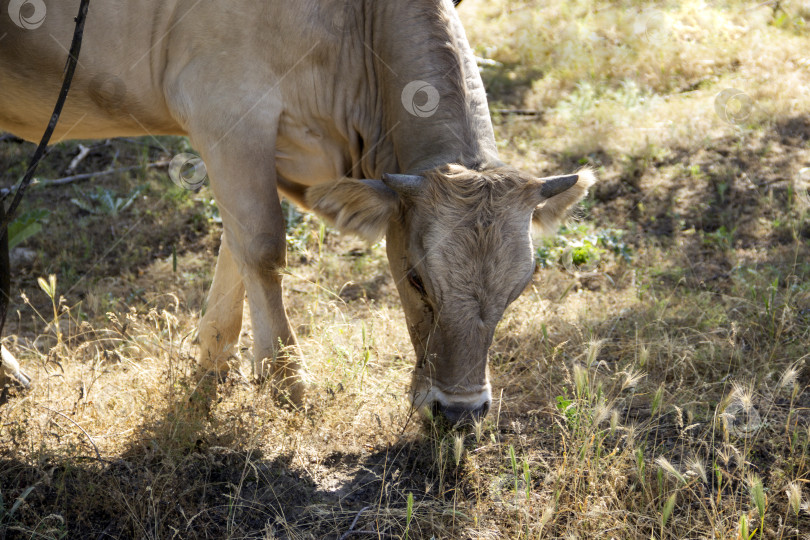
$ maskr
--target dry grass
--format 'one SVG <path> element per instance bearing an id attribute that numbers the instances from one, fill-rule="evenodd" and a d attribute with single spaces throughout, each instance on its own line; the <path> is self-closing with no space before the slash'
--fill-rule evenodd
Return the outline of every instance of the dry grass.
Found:
<path id="1" fill-rule="evenodd" d="M 144 182 L 150 189 L 121 216 L 88 215 L 69 202 L 73 189 L 34 192 L 28 208 L 53 208 L 47 230 L 24 244 L 40 256 L 18 267 L 15 286 L 28 300 L 18 302 L 6 342 L 38 384 L 28 393 L 11 393 L 0 411 L 0 537 L 43 538 L 579 538 L 801 538 L 810 531 L 810 371 L 810 238 L 808 77 L 806 7 L 796 2 L 757 5 L 684 3 L 649 6 L 628 2 L 608 3 L 466 0 L 461 10 L 477 53 L 498 62 L 483 72 L 496 108 L 538 109 L 539 116 L 495 115 L 504 158 L 536 173 L 559 172 L 587 163 L 599 169 L 601 183 L 584 206 L 580 222 L 537 246 L 542 267 L 529 290 L 509 309 L 496 334 L 490 361 L 496 400 L 488 419 L 467 433 L 441 432 L 411 414 L 405 398 L 413 354 L 381 244 L 370 247 L 290 211 L 287 303 L 307 360 L 311 390 L 304 410 L 280 409 L 265 390 L 234 376 L 219 387 L 210 408 L 202 397 L 212 389 L 195 383 L 192 337 L 212 266 L 219 228 L 206 189 L 196 195 L 170 186 L 155 172 L 101 182 L 102 188 L 125 194 Z M 725 88 L 741 89 L 754 105 L 744 117 L 735 109 L 715 111 L 715 99 Z M 139 143 L 112 143 L 132 163 L 155 161 L 166 151 Z M 76 146 L 58 146 L 44 174 L 58 176 Z M 27 147 L 6 145 L 0 159 L 5 168 L 24 159 Z M 113 149 L 101 146 L 85 167 L 105 168 Z M 53 301 L 36 281 L 57 275 Z M 165 139 L 170 151 L 182 149 L 183 141 Z M 241 345 L 251 346 L 248 324 Z"/>

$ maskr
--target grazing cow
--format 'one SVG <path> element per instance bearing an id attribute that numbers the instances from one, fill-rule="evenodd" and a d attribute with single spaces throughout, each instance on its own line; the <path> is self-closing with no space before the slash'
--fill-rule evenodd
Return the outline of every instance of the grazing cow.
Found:
<path id="1" fill-rule="evenodd" d="M 435 411 L 454 421 L 486 415 L 491 399 L 486 360 L 495 328 L 506 308 L 529 284 L 535 267 L 530 232 L 531 220 L 549 231 L 586 192 L 594 177 L 588 172 L 540 180 L 500 163 L 482 80 L 451 0 L 140 0 L 136 2 L 94 2 L 90 7 L 79 66 L 55 137 L 59 139 L 175 134 L 187 135 L 204 160 L 223 221 L 222 243 L 199 332 L 201 367 L 223 374 L 240 331 L 243 300 L 247 294 L 254 330 L 255 371 L 261 377 L 271 376 L 292 401 L 301 400 L 300 354 L 282 302 L 281 280 L 286 263 L 285 223 L 280 206 L 281 194 L 328 220 L 341 230 L 376 239 L 385 234 L 390 267 L 400 295 L 417 358 L 411 392 L 414 405 Z M 10 14 L 0 13 L 0 128 L 34 141 L 42 134 L 57 94 L 79 0 L 11 0 L 1 4 Z"/>

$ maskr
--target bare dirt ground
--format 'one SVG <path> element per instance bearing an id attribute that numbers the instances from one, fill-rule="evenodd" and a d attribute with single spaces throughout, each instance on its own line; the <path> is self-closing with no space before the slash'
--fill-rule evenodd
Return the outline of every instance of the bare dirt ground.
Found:
<path id="1" fill-rule="evenodd" d="M 196 352 L 192 339 L 218 248 L 220 227 L 208 187 L 196 193 L 172 185 L 163 169 L 146 167 L 189 148 L 182 138 L 97 141 L 74 173 L 136 166 L 140 168 L 68 186 L 32 188 L 22 211 L 47 210 L 42 230 L 19 245 L 13 279 L 14 303 L 4 342 L 37 383 L 31 391 L 5 390 L 0 416 L 0 538 L 749 538 L 803 538 L 810 533 L 810 391 L 810 195 L 810 116 L 806 107 L 807 46 L 803 5 L 683 4 L 673 6 L 466 0 L 461 12 L 484 73 L 504 160 L 540 176 L 594 166 L 601 181 L 557 238 L 537 240 L 538 273 L 522 297 L 509 309 L 496 334 L 490 363 L 496 401 L 488 419 L 468 432 L 442 432 L 410 411 L 405 397 L 414 356 L 381 244 L 367 246 L 289 208 L 286 301 L 307 361 L 311 389 L 302 411 L 277 406 L 266 389 L 249 382 L 250 324 L 243 329 L 241 371 L 220 385 L 208 407 L 193 376 Z M 19 178 L 33 146 L 5 137 L 0 145 L 3 187 Z M 42 178 L 60 178 L 79 151 L 78 142 L 55 145 L 39 173 Z M 752 99 L 740 104 L 717 108 L 717 95 L 733 87 Z"/>

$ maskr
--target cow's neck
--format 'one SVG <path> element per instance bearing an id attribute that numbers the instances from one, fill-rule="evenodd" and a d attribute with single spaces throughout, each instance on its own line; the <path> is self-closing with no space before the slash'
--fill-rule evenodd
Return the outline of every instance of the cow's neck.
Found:
<path id="1" fill-rule="evenodd" d="M 366 2 L 373 8 L 366 26 L 366 42 L 371 44 L 365 52 L 376 76 L 376 99 L 383 116 L 379 143 L 387 148 L 375 153 L 378 157 L 375 167 L 378 173 L 397 169 L 401 172 L 419 172 L 448 163 L 460 163 L 470 168 L 497 161 L 497 152 L 483 84 L 458 17 L 450 4 L 428 0 Z M 438 103 L 432 111 L 432 103 L 425 102 L 429 95 L 423 92 L 415 95 L 415 104 L 409 100 L 414 88 L 421 86 L 415 81 L 422 81 L 438 91 Z"/>

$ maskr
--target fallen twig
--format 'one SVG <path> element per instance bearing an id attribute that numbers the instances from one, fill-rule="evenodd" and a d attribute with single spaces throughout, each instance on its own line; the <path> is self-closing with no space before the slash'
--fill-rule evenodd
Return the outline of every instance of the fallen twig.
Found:
<path id="1" fill-rule="evenodd" d="M 57 414 L 66 419 L 80 429 L 86 437 L 95 451 L 97 459 L 100 461 L 104 461 L 101 456 L 99 451 L 91 436 L 76 422 L 72 419 L 63 413 L 49 408 L 43 405 L 39 404 L 37 405 L 53 413 Z"/>
<path id="2" fill-rule="evenodd" d="M 144 166 L 132 166 L 89 173 L 74 175 L 52 180 L 48 180 L 36 181 L 34 184 L 45 187 L 50 186 L 63 185 L 78 181 L 104 176 L 117 173 L 126 172 L 143 168 L 149 169 L 156 168 L 168 167 L 170 161 L 158 161 L 160 162 L 151 163 Z M 4 188 L 0 190 L 0 195 L 4 196 L 10 192 L 12 188 Z"/>
<path id="3" fill-rule="evenodd" d="M 67 173 L 73 173 L 76 169 L 79 164 L 90 152 L 90 148 L 79 143 L 79 152 L 76 157 L 72 160 L 66 170 Z"/>
<path id="4" fill-rule="evenodd" d="M 346 540 L 350 535 L 357 534 L 362 534 L 367 531 L 355 531 L 353 530 L 361 514 L 371 507 L 367 506 L 361 509 L 357 514 L 353 520 L 349 528 L 338 540 Z"/>

